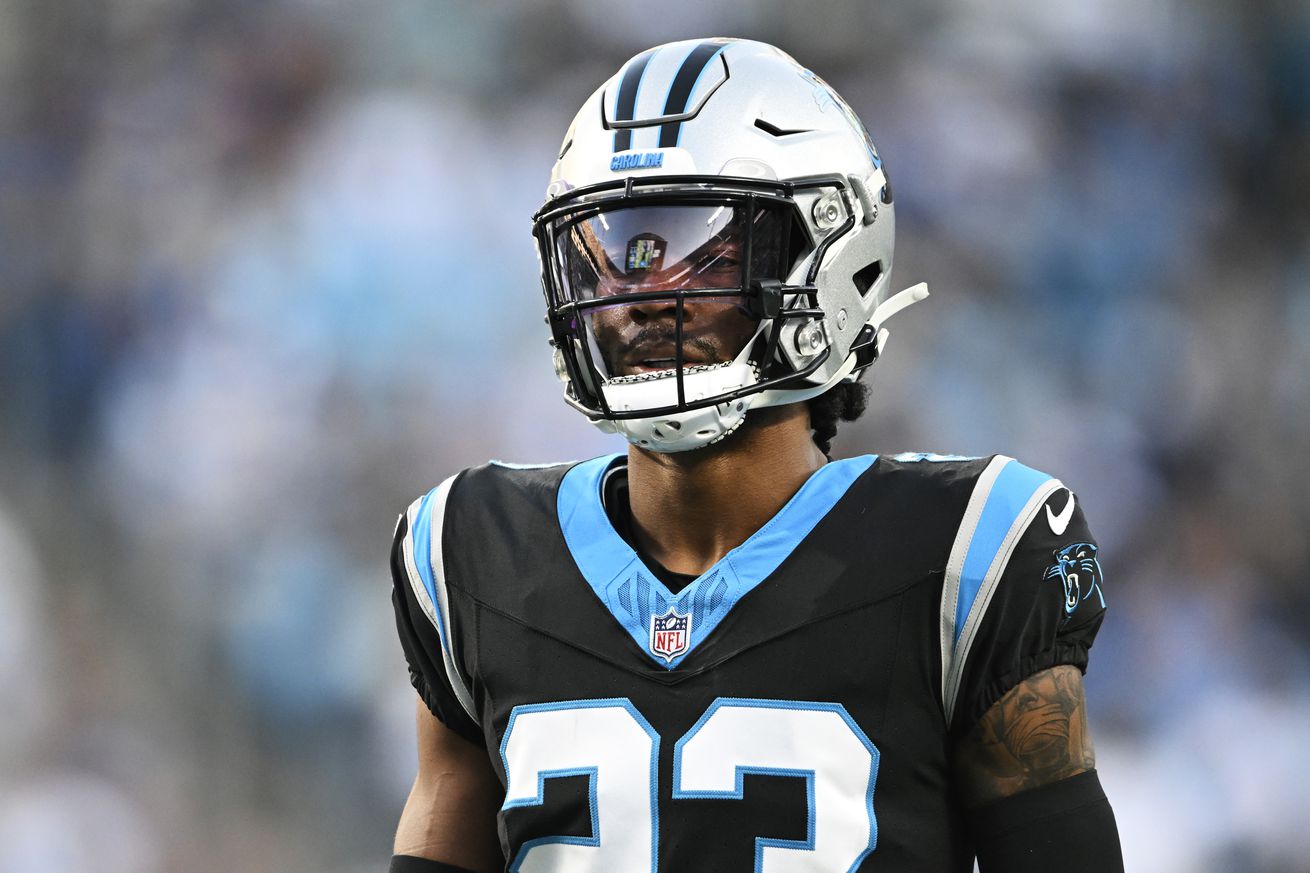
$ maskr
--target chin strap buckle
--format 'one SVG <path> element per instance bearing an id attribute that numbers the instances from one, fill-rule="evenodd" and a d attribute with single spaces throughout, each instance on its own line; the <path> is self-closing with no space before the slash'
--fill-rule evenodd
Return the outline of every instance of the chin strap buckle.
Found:
<path id="1" fill-rule="evenodd" d="M 879 355 L 881 345 L 878 341 L 877 333 L 872 326 L 866 324 L 862 328 L 852 344 L 850 354 L 855 355 L 855 367 L 852 375 L 856 375 L 875 361 Z"/>
<path id="2" fill-rule="evenodd" d="M 926 283 L 920 283 L 901 291 L 886 300 L 877 307 L 869 320 L 861 329 L 852 345 L 850 353 L 854 355 L 856 360 L 851 378 L 855 377 L 880 356 L 890 332 L 881 325 L 892 316 L 911 305 L 928 297 L 929 293 Z"/>

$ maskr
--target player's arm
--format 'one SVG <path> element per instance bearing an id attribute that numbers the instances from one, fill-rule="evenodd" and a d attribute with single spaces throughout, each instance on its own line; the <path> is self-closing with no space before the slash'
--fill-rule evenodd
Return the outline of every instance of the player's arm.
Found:
<path id="1" fill-rule="evenodd" d="M 451 866 L 442 868 L 411 861 L 396 861 L 392 869 L 407 867 L 416 871 L 454 868 L 484 873 L 501 870 L 504 864 L 497 833 L 496 818 L 502 795 L 501 788 L 484 750 L 444 726 L 420 699 L 417 708 L 417 723 L 419 767 L 417 776 L 402 813 L 395 838 L 394 851 L 398 858 L 423 859 Z"/>
<path id="2" fill-rule="evenodd" d="M 1123 863 L 1116 822 L 1096 772 L 1093 748 L 1088 730 L 1081 672 L 1076 666 L 1059 665 L 1040 672 L 1020 682 L 989 708 L 956 749 L 955 766 L 957 785 L 965 805 L 981 873 L 1022 873 L 1059 869 L 1064 873 L 1123 873 Z"/>
<path id="3" fill-rule="evenodd" d="M 960 568 L 960 588 L 948 587 L 944 603 L 957 605 L 955 635 L 948 638 L 947 709 L 951 730 L 953 775 L 982 873 L 1123 873 L 1122 857 L 1114 815 L 1099 781 L 1088 725 L 1082 678 L 1090 648 L 1106 611 L 1098 549 L 1074 494 L 1057 481 L 1023 467 L 995 461 L 997 471 L 981 512 L 967 515 L 956 542 L 975 560 L 947 565 Z M 990 528 L 978 521 L 986 514 Z"/>
<path id="4" fill-rule="evenodd" d="M 466 676 L 456 658 L 458 617 L 450 608 L 442 565 L 422 549 L 438 534 L 443 514 L 430 509 L 452 480 L 415 502 L 399 520 L 391 549 L 392 597 L 400 640 L 419 701 L 417 706 L 418 774 L 400 818 L 390 873 L 473 873 L 503 869 L 504 861 L 498 843 L 496 818 L 503 792 L 485 746 L 485 737 L 477 721 Z"/>
<path id="5" fill-rule="evenodd" d="M 1094 769 L 1094 752 L 1088 728 L 1082 674 L 1075 666 L 1061 665 L 1040 672 L 1019 683 L 991 707 L 959 745 L 955 756 L 957 785 L 966 807 L 975 808 L 1030 789 L 1038 788 Z"/>

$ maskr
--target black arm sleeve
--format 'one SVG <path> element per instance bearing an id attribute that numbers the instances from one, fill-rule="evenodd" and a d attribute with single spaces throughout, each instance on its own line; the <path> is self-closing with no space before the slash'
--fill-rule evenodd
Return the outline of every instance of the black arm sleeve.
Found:
<path id="1" fill-rule="evenodd" d="M 1007 563 L 966 659 L 951 734 L 961 738 L 997 700 L 1020 682 L 1038 672 L 1059 665 L 1073 665 L 1085 673 L 1091 647 L 1104 617 L 1105 603 L 1098 549 L 1075 495 L 1066 488 L 1058 488 L 1032 518 Z"/>
<path id="2" fill-rule="evenodd" d="M 1123 859 L 1115 818 L 1094 769 L 1075 776 L 1016 794 L 979 808 L 969 814 L 969 823 L 975 844 L 980 873 L 1124 873 Z"/>
<path id="3" fill-rule="evenodd" d="M 439 633 L 417 599 L 416 586 L 422 586 L 422 580 L 411 579 L 405 556 L 405 541 L 411 534 L 406 516 L 402 513 L 393 542 L 390 561 L 393 584 L 392 597 L 400 640 L 404 651 L 412 684 L 428 708 L 442 723 L 469 741 L 485 748 L 485 739 L 481 729 L 465 711 L 455 694 L 445 670 Z"/>

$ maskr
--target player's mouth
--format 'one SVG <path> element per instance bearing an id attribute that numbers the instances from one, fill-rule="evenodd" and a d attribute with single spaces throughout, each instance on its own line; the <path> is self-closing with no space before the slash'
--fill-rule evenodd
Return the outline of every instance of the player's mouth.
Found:
<path id="1" fill-rule="evenodd" d="M 625 369 L 628 374 L 639 373 L 649 373 L 672 370 L 677 367 L 676 357 L 672 354 L 656 354 L 646 351 L 629 356 Z M 684 368 L 701 365 L 709 363 L 697 354 L 690 354 L 685 347 L 682 363 Z"/>
<path id="2" fill-rule="evenodd" d="M 636 372 L 654 372 L 674 369 L 676 366 L 676 360 L 671 357 L 659 357 L 643 359 L 636 362 L 629 368 Z M 684 364 L 690 363 L 684 360 Z"/>

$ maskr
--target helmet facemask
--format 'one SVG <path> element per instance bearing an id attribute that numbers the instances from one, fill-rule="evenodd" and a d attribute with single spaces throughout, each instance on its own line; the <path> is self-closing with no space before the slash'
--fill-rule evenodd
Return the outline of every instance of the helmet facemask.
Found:
<path id="1" fill-rule="evenodd" d="M 797 386 L 822 365 L 829 354 L 811 275 L 820 255 L 840 227 L 815 246 L 795 203 L 796 185 L 748 179 L 682 180 L 654 178 L 576 190 L 556 199 L 535 218 L 534 230 L 541 257 L 557 371 L 567 386 L 566 399 L 607 431 L 624 433 L 634 444 L 660 451 L 678 451 L 705 446 L 733 432 L 768 389 Z M 797 347 L 789 355 L 777 353 L 785 333 Z M 807 346 L 797 340 L 806 329 L 815 334 Z"/>

